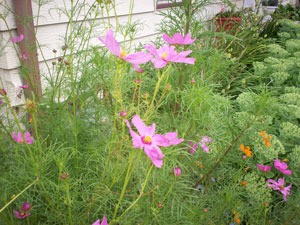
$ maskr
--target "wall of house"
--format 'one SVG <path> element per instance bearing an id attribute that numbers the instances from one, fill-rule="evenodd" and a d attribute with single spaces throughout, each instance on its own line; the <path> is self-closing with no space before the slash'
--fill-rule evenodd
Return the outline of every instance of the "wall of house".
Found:
<path id="1" fill-rule="evenodd" d="M 137 22 L 142 24 L 137 31 L 135 38 L 135 43 L 153 40 L 158 34 L 156 30 L 157 26 L 161 20 L 161 18 L 156 9 L 156 0 L 115 0 L 115 9 L 103 4 L 96 10 L 90 6 L 96 1 L 92 0 L 81 0 L 79 5 L 76 6 L 75 16 L 73 20 L 74 26 L 78 26 L 82 24 L 89 27 L 91 22 L 95 21 L 94 28 L 92 31 L 89 45 L 96 46 L 101 46 L 97 37 L 104 34 L 104 30 L 111 24 L 113 28 L 119 27 L 116 24 L 125 24 L 130 20 L 133 22 Z M 41 74 L 47 74 L 46 68 L 51 66 L 52 61 L 56 60 L 63 52 L 62 48 L 65 44 L 65 36 L 66 30 L 69 24 L 69 19 L 66 14 L 70 13 L 71 5 L 71 0 L 40 0 L 39 2 L 46 3 L 40 7 L 35 3 L 39 1 L 32 1 L 33 18 L 36 31 L 36 35 L 38 46 L 38 58 L 40 65 Z M 2 84 L 7 91 L 13 105 L 18 105 L 24 103 L 24 97 L 15 97 L 22 82 L 19 76 L 19 71 L 20 63 L 18 59 L 17 52 L 14 48 L 13 44 L 8 41 L 11 36 L 16 36 L 16 29 L 15 16 L 9 9 L 13 10 L 12 0 L 1 0 L 5 3 L 0 4 L 0 15 L 4 16 L 6 22 L 0 19 L 0 76 Z M 204 17 L 210 18 L 220 11 L 220 3 L 218 0 L 205 8 L 201 14 Z M 124 41 L 121 36 L 117 36 L 118 41 Z M 242 1 L 235 1 L 238 5 L 242 5 Z M 53 54 L 53 49 L 57 49 L 57 53 Z M 107 2 L 110 0 L 102 0 L 102 2 Z M 2 5 L 6 4 L 7 8 Z M 132 13 L 132 17 L 128 16 Z M 117 19 L 114 15 L 117 14 Z"/>

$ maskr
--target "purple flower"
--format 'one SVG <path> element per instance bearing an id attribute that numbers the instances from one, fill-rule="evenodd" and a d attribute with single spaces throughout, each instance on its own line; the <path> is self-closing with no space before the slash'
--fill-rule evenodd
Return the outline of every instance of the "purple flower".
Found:
<path id="1" fill-rule="evenodd" d="M 163 34 L 163 39 L 170 44 L 175 45 L 185 45 L 192 44 L 197 39 L 193 39 L 192 40 L 191 35 L 189 32 L 186 36 L 183 36 L 183 35 L 179 33 L 175 33 L 172 38 L 166 34 Z"/>
<path id="2" fill-rule="evenodd" d="M 270 179 L 267 180 L 268 183 L 270 183 L 266 186 L 272 188 L 274 190 L 279 190 L 282 194 L 285 201 L 287 201 L 287 195 L 290 195 L 290 191 L 292 184 L 288 185 L 290 186 L 284 187 L 284 178 L 280 178 L 279 177 L 278 182 L 274 180 Z"/>
<path id="3" fill-rule="evenodd" d="M 22 211 L 28 211 L 32 208 L 31 207 L 30 203 L 26 202 L 24 202 L 21 208 Z"/>
<path id="4" fill-rule="evenodd" d="M 274 167 L 279 171 L 284 174 L 289 175 L 293 174 L 292 173 L 292 171 L 287 169 L 288 167 L 288 165 L 284 162 L 282 162 L 278 159 L 277 158 L 274 162 Z"/>
<path id="5" fill-rule="evenodd" d="M 22 34 L 18 35 L 20 36 L 16 36 L 9 39 L 11 41 L 9 42 L 16 43 L 20 42 L 24 39 L 24 35 Z"/>
<path id="6" fill-rule="evenodd" d="M 1 90 L 0 88 L 0 95 L 4 96 L 8 95 L 7 94 L 6 90 L 2 88 Z"/>
<path id="7" fill-rule="evenodd" d="M 167 147 L 172 145 L 176 145 L 184 139 L 177 139 L 177 133 L 167 133 L 165 136 L 160 134 L 155 134 L 156 125 L 154 124 L 148 127 L 140 118 L 138 115 L 135 115 L 131 121 L 136 128 L 139 134 L 138 134 L 132 130 L 130 123 L 126 119 L 126 123 L 129 129 L 130 134 L 133 140 L 133 147 L 135 148 L 144 149 L 145 154 L 149 157 L 154 165 L 159 168 L 162 166 L 164 156 L 159 147 L 160 146 Z"/>
<path id="8" fill-rule="evenodd" d="M 12 132 L 11 135 L 14 140 L 18 143 L 25 144 L 25 143 L 28 144 L 32 144 L 34 140 L 32 136 L 31 136 L 29 132 L 25 132 L 24 135 L 20 132 L 17 133 L 17 134 L 14 132 Z"/>
<path id="9" fill-rule="evenodd" d="M 193 155 L 198 147 L 198 143 L 193 143 L 192 141 L 188 141 L 188 145 L 190 146 L 190 154 Z"/>
<path id="10" fill-rule="evenodd" d="M 172 171 L 175 176 L 180 176 L 181 174 L 181 168 L 179 167 L 175 167 L 177 168 L 173 168 Z"/>
<path id="11" fill-rule="evenodd" d="M 134 68 L 137 72 L 143 72 L 143 70 L 138 65 L 146 63 L 150 61 L 152 57 L 149 53 L 145 52 L 138 52 L 131 54 L 127 54 L 125 51 L 121 50 L 120 46 L 116 39 L 114 38 L 114 34 L 113 30 L 109 29 L 106 33 L 105 39 L 98 37 L 99 40 L 107 47 L 110 52 L 119 58 L 128 62 L 132 64 Z"/>
<path id="12" fill-rule="evenodd" d="M 174 46 L 163 45 L 161 48 L 157 49 L 152 45 L 146 45 L 145 48 L 146 49 L 155 57 L 151 59 L 151 60 L 154 65 L 155 68 L 162 68 L 166 66 L 168 62 L 172 62 L 190 64 L 194 64 L 195 62 L 195 58 L 187 58 L 188 55 L 192 52 L 191 50 L 178 53 L 176 51 Z"/>
<path id="13" fill-rule="evenodd" d="M 31 206 L 28 202 L 24 202 L 19 211 L 14 210 L 13 212 L 15 217 L 21 219 L 23 219 L 31 215 L 31 214 L 32 213 L 28 212 L 31 208 Z"/>
<path id="14" fill-rule="evenodd" d="M 208 153 L 209 151 L 209 146 L 208 148 L 207 143 L 211 143 L 213 141 L 210 137 L 206 136 L 203 136 L 200 141 L 199 143 L 204 152 Z"/>
<path id="15" fill-rule="evenodd" d="M 93 225 L 108 225 L 106 216 L 104 216 L 101 223 L 100 224 L 100 219 L 99 219 L 92 224 Z"/>
<path id="16" fill-rule="evenodd" d="M 260 171 L 265 172 L 269 172 L 271 170 L 272 166 L 265 165 L 267 166 L 260 164 L 256 164 L 257 167 Z"/>

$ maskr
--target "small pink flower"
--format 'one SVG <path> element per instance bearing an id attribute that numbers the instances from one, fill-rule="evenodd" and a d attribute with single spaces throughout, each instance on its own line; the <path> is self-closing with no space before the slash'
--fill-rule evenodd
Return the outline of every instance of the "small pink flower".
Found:
<path id="1" fill-rule="evenodd" d="M 134 68 L 137 72 L 142 73 L 143 71 L 139 66 L 140 64 L 144 64 L 150 61 L 152 57 L 149 53 L 145 52 L 138 52 L 130 54 L 128 54 L 122 50 L 121 49 L 119 44 L 115 38 L 114 39 L 114 34 L 113 30 L 109 29 L 106 33 L 105 39 L 98 37 L 99 40 L 107 47 L 110 52 L 119 58 L 132 64 Z"/>
<path id="2" fill-rule="evenodd" d="M 29 85 L 28 84 L 24 84 L 24 85 L 18 87 L 24 89 L 28 89 L 29 87 Z"/>
<path id="3" fill-rule="evenodd" d="M 287 195 L 290 195 L 290 191 L 292 184 L 288 185 L 290 186 L 284 187 L 284 178 L 280 178 L 279 177 L 278 182 L 274 180 L 270 179 L 267 180 L 267 181 L 269 184 L 268 183 L 267 187 L 272 188 L 274 190 L 279 190 L 282 194 L 285 201 L 287 201 Z"/>
<path id="4" fill-rule="evenodd" d="M 198 143 L 193 143 L 192 141 L 188 141 L 188 144 L 190 148 L 190 154 L 193 155 L 195 153 L 197 148 L 198 148 Z"/>
<path id="5" fill-rule="evenodd" d="M 284 174 L 289 175 L 293 174 L 292 173 L 292 171 L 290 170 L 288 170 L 288 166 L 285 162 L 281 162 L 280 159 L 276 159 L 274 162 L 274 167 L 279 171 Z"/>
<path id="6" fill-rule="evenodd" d="M 19 34 L 21 35 L 10 38 L 10 42 L 15 43 L 21 42 L 24 38 L 24 35 L 23 34 Z"/>
<path id="7" fill-rule="evenodd" d="M 28 211 L 31 209 L 31 205 L 27 202 L 24 202 L 19 211 L 14 210 L 13 212 L 15 217 L 21 219 L 23 219 L 31 215 L 32 214 Z"/>
<path id="8" fill-rule="evenodd" d="M 184 139 L 178 139 L 176 133 L 174 132 L 167 133 L 166 135 L 156 134 L 155 133 L 156 124 L 153 124 L 149 127 L 145 125 L 145 124 L 138 115 L 135 115 L 131 121 L 136 128 L 139 134 L 132 130 L 130 123 L 126 119 L 126 123 L 133 141 L 133 147 L 136 148 L 143 149 L 145 153 L 151 160 L 154 165 L 159 168 L 163 166 L 163 160 L 164 156 L 159 147 L 167 147 L 172 145 L 176 145 Z"/>
<path id="9" fill-rule="evenodd" d="M 28 144 L 32 144 L 34 140 L 32 136 L 31 136 L 29 132 L 25 132 L 24 135 L 20 132 L 17 133 L 17 134 L 14 132 L 12 132 L 11 135 L 14 140 L 18 143 L 25 144 L 25 143 Z"/>
<path id="10" fill-rule="evenodd" d="M 267 166 L 260 164 L 256 164 L 257 167 L 260 171 L 265 172 L 269 172 L 271 170 L 272 166 L 265 165 Z"/>
<path id="11" fill-rule="evenodd" d="M 104 216 L 101 223 L 100 224 L 100 219 L 99 219 L 92 224 L 93 225 L 108 225 L 106 216 Z"/>
<path id="12" fill-rule="evenodd" d="M 203 136 L 200 141 L 199 143 L 204 152 L 208 153 L 209 151 L 209 146 L 208 148 L 207 143 L 211 143 L 213 141 L 210 137 L 206 136 Z"/>
<path id="13" fill-rule="evenodd" d="M 31 207 L 30 203 L 26 202 L 24 202 L 21 208 L 22 211 L 28 211 L 32 208 Z"/>
<path id="14" fill-rule="evenodd" d="M 176 167 L 175 169 L 174 167 L 172 171 L 174 175 L 178 177 L 179 176 L 181 175 L 181 168 L 180 167 Z"/>
<path id="15" fill-rule="evenodd" d="M 168 62 L 182 63 L 189 64 L 194 64 L 195 62 L 195 58 L 187 58 L 188 55 L 192 52 L 191 50 L 178 53 L 175 51 L 175 47 L 173 46 L 163 45 L 161 48 L 157 49 L 152 45 L 146 45 L 145 48 L 146 49 L 155 57 L 151 59 L 151 60 L 154 65 L 155 68 L 162 68 L 166 66 Z"/>
<path id="16" fill-rule="evenodd" d="M 195 42 L 196 38 L 194 39 L 191 38 L 191 34 L 189 33 L 185 36 L 183 36 L 183 35 L 179 33 L 175 33 L 172 38 L 166 34 L 163 34 L 163 39 L 167 42 L 172 45 L 184 45 L 193 44 L 191 43 Z"/>
<path id="17" fill-rule="evenodd" d="M 122 111 L 119 113 L 120 117 L 126 118 L 125 117 L 127 116 L 127 112 L 126 111 Z"/>

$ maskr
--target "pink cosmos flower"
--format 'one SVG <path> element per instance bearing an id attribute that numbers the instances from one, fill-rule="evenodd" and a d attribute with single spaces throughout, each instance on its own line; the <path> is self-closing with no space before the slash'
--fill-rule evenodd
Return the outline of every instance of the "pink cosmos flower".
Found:
<path id="1" fill-rule="evenodd" d="M 138 52 L 130 54 L 127 54 L 125 51 L 121 50 L 120 46 L 116 39 L 114 38 L 114 34 L 113 30 L 109 29 L 106 33 L 105 39 L 98 37 L 99 40 L 107 47 L 110 52 L 119 58 L 128 62 L 132 64 L 134 68 L 137 72 L 143 72 L 143 71 L 139 66 L 140 64 L 144 64 L 150 61 L 152 57 L 149 53 L 145 52 Z"/>
<path id="2" fill-rule="evenodd" d="M 16 36 L 9 39 L 11 41 L 9 42 L 16 43 L 20 42 L 24 39 L 24 35 L 22 34 L 18 35 L 20 36 Z"/>
<path id="3" fill-rule="evenodd" d="M 279 171 L 284 174 L 289 175 L 291 175 L 292 171 L 287 169 L 288 167 L 288 166 L 285 162 L 281 162 L 280 159 L 276 159 L 274 162 L 274 167 Z"/>
<path id="4" fill-rule="evenodd" d="M 104 216 L 101 223 L 100 224 L 100 219 L 99 219 L 92 224 L 93 225 L 108 225 L 106 216 Z"/>
<path id="5" fill-rule="evenodd" d="M 173 172 L 175 176 L 180 176 L 181 174 L 181 168 L 179 167 L 175 167 L 177 168 L 173 168 L 172 171 Z"/>
<path id="6" fill-rule="evenodd" d="M 28 84 L 24 84 L 24 85 L 18 87 L 24 89 L 28 89 L 29 87 L 29 85 Z"/>
<path id="7" fill-rule="evenodd" d="M 274 180 L 270 179 L 267 180 L 268 183 L 270 183 L 266 186 L 272 188 L 274 190 L 279 190 L 282 194 L 285 201 L 287 201 L 287 195 L 291 194 L 290 193 L 290 191 L 292 184 L 288 185 L 290 186 L 284 187 L 284 178 L 280 178 L 279 177 L 278 182 Z"/>
<path id="8" fill-rule="evenodd" d="M 256 164 L 257 167 L 260 171 L 265 172 L 269 172 L 271 170 L 272 166 L 268 166 L 268 165 L 265 166 L 261 164 Z"/>
<path id="9" fill-rule="evenodd" d="M 133 140 L 133 144 L 134 148 L 144 149 L 145 154 L 150 158 L 152 162 L 156 167 L 161 168 L 163 164 L 163 160 L 164 156 L 159 147 L 159 146 L 166 147 L 173 145 L 176 145 L 183 141 L 183 139 L 178 139 L 176 133 L 174 132 L 167 133 L 166 135 L 155 134 L 156 125 L 154 124 L 148 127 L 140 118 L 138 115 L 135 115 L 131 121 L 136 128 L 139 134 L 132 130 L 130 123 L 127 120 L 126 123 L 130 132 L 130 134 Z"/>
<path id="10" fill-rule="evenodd" d="M 198 143 L 193 143 L 192 141 L 188 141 L 188 144 L 190 148 L 190 154 L 193 155 L 198 147 Z"/>
<path id="11" fill-rule="evenodd" d="M 28 212 L 31 208 L 31 206 L 28 202 L 24 202 L 20 210 L 21 211 L 18 211 L 14 210 L 13 212 L 15 217 L 21 219 L 23 219 L 31 215 L 31 214 L 32 213 Z"/>
<path id="12" fill-rule="evenodd" d="M 191 38 L 191 34 L 189 33 L 185 36 L 183 36 L 183 35 L 179 33 L 175 33 L 172 38 L 166 34 L 163 34 L 163 39 L 167 42 L 172 45 L 184 45 L 193 44 L 191 43 L 195 42 L 196 38 L 194 39 Z"/>
<path id="13" fill-rule="evenodd" d="M 25 132 L 24 135 L 20 132 L 17 133 L 17 134 L 14 132 L 12 132 L 11 135 L 14 140 L 18 143 L 25 144 L 23 143 L 32 144 L 34 140 L 32 136 L 31 136 L 29 132 Z"/>
<path id="14" fill-rule="evenodd" d="M 178 53 L 176 51 L 174 46 L 164 45 L 161 48 L 157 49 L 152 45 L 146 45 L 145 48 L 146 49 L 155 57 L 151 59 L 151 60 L 154 65 L 155 68 L 162 68 L 166 66 L 168 62 L 172 62 L 190 64 L 194 64 L 195 62 L 195 58 L 187 58 L 188 55 L 192 52 L 191 50 Z"/>
<path id="15" fill-rule="evenodd" d="M 211 143 L 213 141 L 210 137 L 206 136 L 203 136 L 200 141 L 199 143 L 204 152 L 208 153 L 209 151 L 209 146 L 208 148 L 207 143 Z"/>

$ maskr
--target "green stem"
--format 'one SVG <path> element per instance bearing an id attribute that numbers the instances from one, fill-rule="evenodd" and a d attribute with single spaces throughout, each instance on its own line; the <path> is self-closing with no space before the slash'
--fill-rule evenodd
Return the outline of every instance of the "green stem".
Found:
<path id="1" fill-rule="evenodd" d="M 142 188 L 139 195 L 135 201 L 123 212 L 119 218 L 120 218 L 126 214 L 139 200 L 143 195 L 146 185 L 150 176 L 150 174 L 153 168 L 153 164 L 151 164 L 150 168 L 149 168 L 144 182 L 142 186 Z"/>
<path id="2" fill-rule="evenodd" d="M 117 213 L 121 202 L 124 196 L 124 194 L 126 190 L 126 188 L 128 184 L 131 172 L 130 173 L 134 157 L 132 156 L 136 155 L 133 153 L 135 152 L 131 153 L 129 164 L 127 170 L 125 179 L 122 190 L 120 196 L 119 200 L 116 206 L 113 216 L 113 218 L 116 218 Z"/>
<path id="3" fill-rule="evenodd" d="M 13 202 L 21 195 L 26 191 L 32 186 L 39 180 L 39 178 L 38 176 L 35 180 L 24 189 L 10 200 L 5 206 L 0 209 L 0 213 L 6 208 Z"/>

